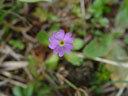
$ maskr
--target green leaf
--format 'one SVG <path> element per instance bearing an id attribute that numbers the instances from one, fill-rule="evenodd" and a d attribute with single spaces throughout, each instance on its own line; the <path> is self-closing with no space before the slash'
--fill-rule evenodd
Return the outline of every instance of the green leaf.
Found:
<path id="1" fill-rule="evenodd" d="M 124 29 L 128 28 L 128 18 L 127 20 L 128 16 L 128 10 L 126 1 L 128 0 L 125 0 L 121 5 L 119 9 L 118 13 L 116 17 L 116 27 L 119 28 Z"/>
<path id="2" fill-rule="evenodd" d="M 60 29 L 59 25 L 55 23 L 56 24 L 52 24 L 50 28 L 50 32 L 57 31 L 61 30 Z"/>
<path id="3" fill-rule="evenodd" d="M 44 45 L 48 46 L 49 42 L 50 43 L 48 39 L 49 38 L 48 34 L 44 31 L 40 31 L 37 35 L 37 39 L 40 40 L 38 41 Z"/>
<path id="4" fill-rule="evenodd" d="M 91 6 L 89 8 L 89 12 L 93 13 L 95 17 L 101 17 L 104 11 L 104 6 L 105 8 L 104 4 L 105 5 L 103 1 L 104 0 L 95 0 Z"/>
<path id="5" fill-rule="evenodd" d="M 37 7 L 35 11 L 33 13 L 34 16 L 40 19 L 40 21 L 45 22 L 48 18 L 48 12 L 41 7 Z"/>
<path id="6" fill-rule="evenodd" d="M 83 36 L 87 33 L 85 32 L 87 31 L 80 29 L 77 30 L 78 35 Z"/>
<path id="7" fill-rule="evenodd" d="M 51 13 L 48 14 L 48 19 L 52 21 L 56 21 L 60 18 L 59 17 Z"/>
<path id="8" fill-rule="evenodd" d="M 71 10 L 73 14 L 76 14 L 80 19 L 82 17 L 81 10 L 81 8 L 80 8 L 75 5 L 74 6 L 72 10 Z"/>
<path id="9" fill-rule="evenodd" d="M 11 13 L 12 12 L 16 10 L 14 9 L 19 10 L 19 6 L 22 4 L 15 4 L 17 5 L 13 5 L 11 8 L 10 6 L 8 10 L 5 11 L 7 12 L 2 12 L 2 10 L 0 10 L 1 11 L 0 14 L 0 24 L 2 24 L 2 22 L 6 19 L 3 19 Z M 0 4 L 2 8 L 3 6 L 3 8 L 7 5 L 5 4 Z"/>
<path id="10" fill-rule="evenodd" d="M 22 2 L 34 3 L 46 1 L 51 2 L 53 0 L 18 0 Z"/>
<path id="11" fill-rule="evenodd" d="M 99 30 L 90 29 L 92 30 L 89 31 L 93 34 L 98 35 L 96 36 L 101 36 L 102 34 L 103 33 Z"/>
<path id="12" fill-rule="evenodd" d="M 29 55 L 28 58 L 29 63 L 28 67 L 32 75 L 36 78 L 38 77 L 37 71 L 36 67 L 37 63 L 34 59 L 33 56 Z"/>
<path id="13" fill-rule="evenodd" d="M 55 70 L 57 66 L 57 64 L 59 60 L 59 59 L 58 55 L 52 55 L 51 57 L 47 59 L 45 63 L 46 67 L 51 68 L 49 69 Z"/>
<path id="14" fill-rule="evenodd" d="M 119 38 L 123 36 L 123 32 L 120 31 L 120 29 L 116 28 L 113 30 L 113 37 L 118 38 Z"/>
<path id="15" fill-rule="evenodd" d="M 24 44 L 19 40 L 13 40 L 13 39 L 9 41 L 9 44 L 15 47 L 16 48 L 20 49 L 21 50 L 25 49 L 24 48 Z"/>
<path id="16" fill-rule="evenodd" d="M 109 24 L 109 20 L 106 18 L 100 18 L 99 21 L 100 25 L 104 27 L 107 27 Z"/>
<path id="17" fill-rule="evenodd" d="M 128 43 L 128 36 L 126 36 L 124 40 L 127 45 Z"/>
<path id="18" fill-rule="evenodd" d="M 15 87 L 12 89 L 14 96 L 23 96 L 21 88 L 17 86 L 13 86 Z"/>
<path id="19" fill-rule="evenodd" d="M 101 87 L 93 85 L 92 90 L 94 92 L 97 94 L 102 94 L 103 90 Z"/>
<path id="20" fill-rule="evenodd" d="M 33 96 L 33 93 L 34 89 L 33 91 L 34 87 L 34 83 L 29 83 L 26 89 L 25 87 L 23 91 L 24 92 L 24 96 Z"/>
<path id="21" fill-rule="evenodd" d="M 94 81 L 97 81 L 101 83 L 102 84 L 104 82 L 108 81 L 110 76 L 111 71 L 110 73 L 106 68 L 106 64 L 102 63 L 104 64 L 100 64 L 97 72 L 93 73 L 96 74 L 94 76 L 96 77 L 93 77 L 97 79 Z"/>
<path id="22" fill-rule="evenodd" d="M 52 91 L 52 87 L 51 86 L 46 84 L 47 83 L 42 83 L 42 87 L 44 88 L 38 89 L 38 94 L 37 92 L 38 95 L 36 96 L 53 96 L 52 93 L 53 95 Z"/>
<path id="23" fill-rule="evenodd" d="M 78 38 L 77 37 L 73 43 L 74 47 L 74 50 L 80 50 L 84 45 L 84 41 L 82 39 Z"/>
<path id="24" fill-rule="evenodd" d="M 120 41 L 116 40 L 112 41 L 114 42 L 111 47 L 111 51 L 110 52 L 107 56 L 108 59 L 113 61 L 118 62 L 116 63 L 120 65 L 118 66 L 116 66 L 107 64 L 107 68 L 111 73 L 111 79 L 114 81 L 127 81 L 128 73 L 128 68 L 127 67 L 125 68 L 126 67 L 121 67 L 122 65 L 120 64 L 127 64 L 128 63 L 128 59 L 125 59 L 128 57 L 127 50 L 125 50 L 124 45 L 124 43 Z M 115 83 L 116 86 L 120 88 L 122 88 L 124 85 L 124 83 Z"/>
<path id="25" fill-rule="evenodd" d="M 70 62 L 72 65 L 79 66 L 82 64 L 83 60 L 83 58 L 82 58 L 76 54 L 74 53 L 70 53 L 72 54 L 64 54 L 64 56 L 68 62 Z"/>
<path id="26" fill-rule="evenodd" d="M 103 35 L 101 38 L 101 40 L 96 39 L 96 40 L 91 41 L 91 43 L 90 43 L 85 47 L 83 51 L 86 57 L 87 56 L 88 58 L 92 58 L 99 57 L 107 55 L 106 54 L 110 49 L 111 44 L 112 40 L 112 35 Z"/>

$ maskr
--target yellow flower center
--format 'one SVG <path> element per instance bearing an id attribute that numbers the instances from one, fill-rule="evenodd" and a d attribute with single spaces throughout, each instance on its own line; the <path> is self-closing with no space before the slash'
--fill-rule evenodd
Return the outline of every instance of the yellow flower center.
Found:
<path id="1" fill-rule="evenodd" d="M 65 43 L 62 39 L 59 43 L 60 46 L 64 46 Z"/>

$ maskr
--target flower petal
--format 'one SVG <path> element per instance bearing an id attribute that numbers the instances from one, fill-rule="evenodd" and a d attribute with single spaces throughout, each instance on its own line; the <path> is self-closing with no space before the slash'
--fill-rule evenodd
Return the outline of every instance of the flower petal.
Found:
<path id="1" fill-rule="evenodd" d="M 59 41 L 53 37 L 50 37 L 49 40 L 51 43 L 58 43 Z"/>
<path id="2" fill-rule="evenodd" d="M 60 47 L 59 55 L 61 58 L 64 54 L 64 52 L 63 47 Z"/>
<path id="3" fill-rule="evenodd" d="M 49 40 L 51 43 L 49 44 L 49 48 L 53 49 L 57 48 L 56 47 L 59 43 L 60 42 L 53 37 L 50 37 Z"/>
<path id="4" fill-rule="evenodd" d="M 70 38 L 72 34 L 69 32 L 65 34 L 65 38 L 66 37 Z"/>
<path id="5" fill-rule="evenodd" d="M 69 48 L 65 47 L 64 46 L 64 50 L 66 54 L 70 54 L 71 52 Z"/>
<path id="6" fill-rule="evenodd" d="M 55 55 L 59 53 L 60 58 L 61 57 L 65 54 L 64 53 L 63 47 L 58 46 L 54 49 L 53 54 L 55 54 Z"/>
<path id="7" fill-rule="evenodd" d="M 52 44 L 52 43 L 48 45 L 50 47 L 48 48 L 55 49 L 57 45 L 56 44 Z"/>
<path id="8" fill-rule="evenodd" d="M 58 46 L 54 49 L 53 54 L 57 55 L 56 54 L 60 51 L 58 51 Z"/>
<path id="9" fill-rule="evenodd" d="M 74 46 L 72 44 L 68 44 L 68 43 L 64 45 L 64 49 L 74 49 Z"/>
<path id="10" fill-rule="evenodd" d="M 70 36 L 72 35 L 72 34 L 68 32 L 68 34 L 67 32 L 64 38 L 64 41 L 67 43 L 73 43 L 74 42 L 74 38 Z"/>
<path id="11" fill-rule="evenodd" d="M 54 32 L 54 37 L 58 40 L 63 40 L 64 38 L 64 34 L 65 36 L 64 30 L 60 30 L 60 32 Z"/>

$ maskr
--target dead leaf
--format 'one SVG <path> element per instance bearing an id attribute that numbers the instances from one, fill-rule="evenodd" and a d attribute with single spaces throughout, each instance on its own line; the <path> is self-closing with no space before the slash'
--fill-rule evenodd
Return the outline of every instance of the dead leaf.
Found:
<path id="1" fill-rule="evenodd" d="M 21 68 L 25 68 L 28 64 L 28 62 L 26 61 L 6 61 L 8 62 L 4 62 L 4 63 L 0 65 L 1 70 L 3 67 L 3 70 L 9 70 L 7 71 L 15 70 Z"/>

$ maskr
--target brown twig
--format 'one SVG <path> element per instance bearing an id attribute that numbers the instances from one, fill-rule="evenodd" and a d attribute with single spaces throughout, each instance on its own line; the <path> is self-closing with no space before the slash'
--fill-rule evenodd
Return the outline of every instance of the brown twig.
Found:
<path id="1" fill-rule="evenodd" d="M 26 84 L 24 84 L 18 81 L 10 79 L 11 78 L 6 78 L 2 76 L 0 76 L 0 79 L 5 80 L 6 80 L 10 83 L 21 87 L 26 88 L 27 87 Z"/>

